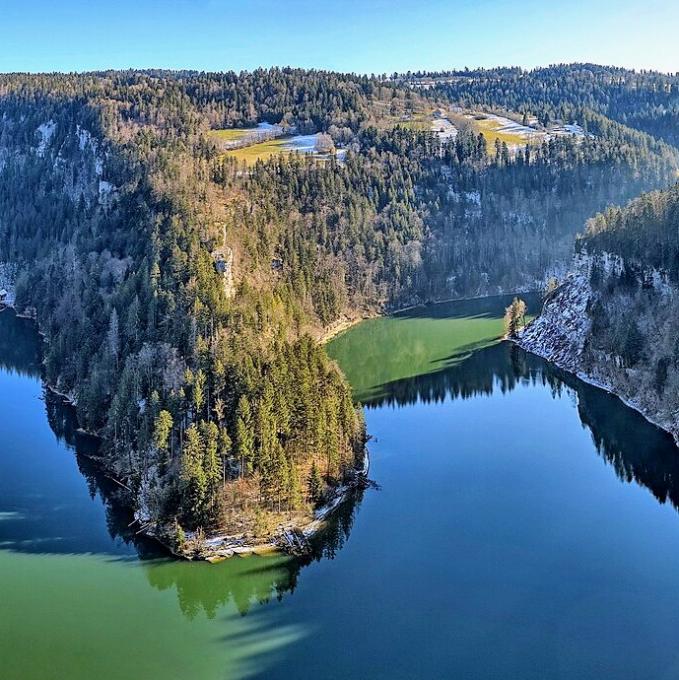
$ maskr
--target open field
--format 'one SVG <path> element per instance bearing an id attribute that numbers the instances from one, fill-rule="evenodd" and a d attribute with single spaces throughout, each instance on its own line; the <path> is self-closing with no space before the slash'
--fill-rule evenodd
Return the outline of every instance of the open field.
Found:
<path id="1" fill-rule="evenodd" d="M 290 150 L 286 148 L 286 143 L 290 139 L 283 138 L 279 138 L 236 149 L 226 151 L 226 155 L 233 157 L 240 162 L 245 162 L 248 166 L 253 165 L 259 160 L 265 161 L 276 155 L 278 155 Z"/>
<path id="2" fill-rule="evenodd" d="M 229 129 L 211 130 L 209 134 L 214 139 L 221 142 L 232 142 L 239 141 L 256 130 L 256 128 L 231 128 Z"/>
<path id="3" fill-rule="evenodd" d="M 446 142 L 457 139 L 458 129 L 447 117 L 435 117 L 430 122 L 430 129 L 438 135 L 441 142 Z"/>
<path id="4" fill-rule="evenodd" d="M 517 147 L 540 141 L 544 138 L 545 133 L 530 127 L 522 125 L 508 118 L 491 114 L 467 114 L 466 117 L 478 131 L 482 133 L 486 139 L 489 149 L 491 153 L 496 140 L 506 143 L 508 147 Z"/>
<path id="5" fill-rule="evenodd" d="M 512 153 L 528 144 L 536 144 L 555 136 L 566 135 L 583 136 L 582 128 L 576 125 L 554 126 L 548 131 L 520 123 L 507 117 L 491 113 L 470 111 L 453 113 L 431 107 L 422 108 L 411 114 L 394 115 L 386 112 L 384 103 L 380 103 L 382 109 L 379 113 L 380 127 L 385 128 L 401 127 L 418 131 L 434 131 L 443 142 L 456 138 L 459 126 L 468 124 L 485 136 L 490 154 L 494 154 L 495 140 L 506 143 Z M 257 127 L 213 130 L 209 133 L 216 141 L 221 142 L 224 153 L 235 158 L 240 162 L 252 166 L 259 160 L 265 161 L 276 155 L 293 152 L 308 154 L 321 161 L 325 161 L 328 157 L 315 153 L 315 135 L 297 135 L 258 140 L 258 136 L 269 137 L 276 126 L 261 122 Z M 338 159 L 342 161 L 343 151 L 338 150 Z M 239 142 L 248 145 L 235 148 Z"/>
<path id="6" fill-rule="evenodd" d="M 313 157 L 317 161 L 324 162 L 329 160 L 329 155 L 316 153 L 316 135 L 293 135 L 270 140 L 235 149 L 228 150 L 224 153 L 249 166 L 253 166 L 258 160 L 265 161 L 277 155 L 292 153 L 298 153 Z M 337 149 L 336 154 L 337 160 L 342 162 L 346 153 L 345 149 Z"/>
<path id="7" fill-rule="evenodd" d="M 283 135 L 282 127 L 265 122 L 261 122 L 255 126 L 251 127 L 217 129 L 209 131 L 210 137 L 221 147 L 223 151 L 227 151 L 239 146 L 244 145 L 248 146 L 279 138 Z"/>
<path id="8" fill-rule="evenodd" d="M 429 131 L 431 128 L 431 115 L 427 113 L 420 113 L 418 114 L 414 114 L 410 119 L 397 121 L 395 124 L 401 127 L 415 131 Z"/>

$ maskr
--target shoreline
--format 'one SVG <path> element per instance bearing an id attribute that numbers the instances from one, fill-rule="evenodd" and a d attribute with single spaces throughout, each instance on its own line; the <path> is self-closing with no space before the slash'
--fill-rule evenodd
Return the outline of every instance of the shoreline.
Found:
<path id="1" fill-rule="evenodd" d="M 369 483 L 368 476 L 370 463 L 369 452 L 365 447 L 362 465 L 354 469 L 353 478 L 338 488 L 332 498 L 314 511 L 313 519 L 302 525 L 283 525 L 268 539 L 256 542 L 249 542 L 239 535 L 218 535 L 205 538 L 197 553 L 171 552 L 178 558 L 190 561 L 206 561 L 212 564 L 216 564 L 233 557 L 246 557 L 251 555 L 286 554 L 297 556 L 304 556 L 310 552 L 309 541 L 322 531 L 333 514 L 349 497 L 352 492 Z M 164 545 L 163 541 L 151 533 L 151 536 Z"/>
<path id="2" fill-rule="evenodd" d="M 189 534 L 186 549 L 176 548 L 164 536 L 163 527 L 151 518 L 145 517 L 135 503 L 130 507 L 139 528 L 138 533 L 154 540 L 176 558 L 193 561 L 206 561 L 214 563 L 237 556 L 278 553 L 301 555 L 308 553 L 309 549 L 308 541 L 322 531 L 334 511 L 358 488 L 367 484 L 370 461 L 369 452 L 366 445 L 362 463 L 355 468 L 350 480 L 338 488 L 322 507 L 315 510 L 311 519 L 303 525 L 281 524 L 274 533 L 262 540 L 247 539 L 244 535 L 213 534 L 197 541 L 196 534 Z M 497 293 L 493 295 L 481 295 L 470 297 L 452 297 L 403 306 L 388 310 L 366 312 L 355 317 L 342 319 L 326 330 L 317 340 L 320 344 L 325 344 L 361 322 L 371 319 L 392 316 L 415 309 L 441 304 L 497 297 L 513 293 Z M 11 308 L 17 317 L 32 321 L 39 335 L 47 342 L 47 338 L 41 329 L 34 308 L 18 312 L 13 304 L 6 304 L 0 311 Z M 76 398 L 57 389 L 48 383 L 43 376 L 42 381 L 50 393 L 72 407 L 76 406 Z M 110 472 L 102 458 L 95 458 L 97 466 L 105 476 L 110 477 Z M 85 434 L 104 440 L 100 434 L 78 429 Z M 117 483 L 129 490 L 124 481 L 111 477 Z"/>
<path id="3" fill-rule="evenodd" d="M 491 294 L 460 297 L 455 296 L 407 305 L 393 309 L 386 309 L 372 313 L 367 313 L 354 318 L 345 317 L 332 325 L 317 337 L 317 343 L 325 345 L 340 335 L 362 322 L 374 319 L 391 317 L 412 310 L 443 304 L 476 300 L 488 299 L 513 295 L 526 295 L 540 293 L 539 288 L 505 292 L 498 292 Z"/>

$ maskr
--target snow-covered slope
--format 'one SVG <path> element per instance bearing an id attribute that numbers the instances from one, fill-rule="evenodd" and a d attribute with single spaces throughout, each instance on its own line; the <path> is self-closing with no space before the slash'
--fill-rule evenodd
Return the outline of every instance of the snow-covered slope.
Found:
<path id="1" fill-rule="evenodd" d="M 591 331 L 591 321 L 587 313 L 587 307 L 592 292 L 589 285 L 587 265 L 586 261 L 580 261 L 563 283 L 546 299 L 542 312 L 520 335 L 519 343 L 522 347 L 551 361 L 560 367 L 573 372 L 579 372 L 585 343 Z"/>

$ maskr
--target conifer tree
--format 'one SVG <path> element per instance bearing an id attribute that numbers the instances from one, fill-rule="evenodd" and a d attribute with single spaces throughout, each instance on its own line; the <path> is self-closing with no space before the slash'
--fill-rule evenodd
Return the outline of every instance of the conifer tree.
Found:
<path id="1" fill-rule="evenodd" d="M 246 473 L 251 473 L 255 453 L 254 448 L 254 438 L 252 418 L 250 403 L 246 395 L 242 395 L 239 400 L 236 415 L 236 451 L 240 461 L 240 473 L 241 477 Z"/>

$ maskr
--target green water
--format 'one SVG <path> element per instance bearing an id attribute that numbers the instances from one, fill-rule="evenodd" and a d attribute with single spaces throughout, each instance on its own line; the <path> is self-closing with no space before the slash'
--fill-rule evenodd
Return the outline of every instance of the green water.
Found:
<path id="1" fill-rule="evenodd" d="M 390 316 L 365 321 L 334 339 L 328 346 L 329 353 L 335 358 L 343 369 L 352 386 L 356 400 L 362 403 L 372 401 L 388 394 L 391 386 L 406 378 L 440 372 L 458 364 L 470 356 L 473 352 L 496 343 L 504 333 L 503 310 L 512 301 L 512 295 L 474 299 L 415 308 Z M 538 300 L 534 294 L 522 296 L 531 303 L 532 313 L 538 308 Z"/>
<path id="2" fill-rule="evenodd" d="M 506 299 L 496 299 L 431 307 L 357 326 L 328 346 L 349 376 L 364 406 L 370 434 L 371 476 L 379 485 L 344 506 L 305 564 L 284 557 L 236 559 L 215 566 L 170 562 L 128 528 L 129 518 L 116 502 L 115 489 L 81 456 L 97 444 L 77 435 L 70 410 L 46 397 L 40 384 L 37 340 L 31 326 L 3 312 L 0 319 L 0 678 L 39 680 L 47 678 L 275 678 L 460 678 L 538 680 L 557 678 L 675 679 L 679 674 L 679 458 L 672 440 L 610 395 L 586 385 L 506 343 L 496 343 Z"/>
<path id="3" fill-rule="evenodd" d="M 2 311 L 0 318 L 0 669 L 1 679 L 184 678 L 216 678 L 241 677 L 263 670 L 277 646 L 288 644 L 298 635 L 293 627 L 283 625 L 271 631 L 255 614 L 261 603 L 274 602 L 293 586 L 300 566 L 283 557 L 233 560 L 217 567 L 166 560 L 154 544 L 141 540 L 128 528 L 129 518 L 115 503 L 115 491 L 87 460 L 74 452 L 90 453 L 97 443 L 77 434 L 71 410 L 44 392 L 40 379 L 38 337 L 31 324 Z"/>

